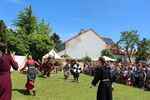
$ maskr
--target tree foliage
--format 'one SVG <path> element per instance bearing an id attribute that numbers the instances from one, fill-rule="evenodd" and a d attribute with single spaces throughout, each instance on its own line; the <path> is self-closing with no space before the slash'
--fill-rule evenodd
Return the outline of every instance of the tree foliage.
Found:
<path id="1" fill-rule="evenodd" d="M 106 49 L 105 49 L 101 51 L 101 56 L 107 56 L 114 59 L 115 58 L 113 54 L 113 53 Z"/>
<path id="2" fill-rule="evenodd" d="M 37 29 L 37 22 L 38 24 L 37 20 L 37 16 L 33 14 L 33 11 L 31 6 L 24 8 L 25 11 L 20 11 L 19 15 L 18 15 L 17 19 L 12 20 L 12 21 L 14 24 L 12 25 L 14 25 L 22 30 L 22 32 L 28 35 L 30 34 L 34 34 L 36 29 Z"/>
<path id="3" fill-rule="evenodd" d="M 28 54 L 32 55 L 35 60 L 40 59 L 41 59 L 43 55 L 44 55 L 52 49 L 55 49 L 55 44 L 53 40 L 51 38 L 51 34 L 52 28 L 50 28 L 50 24 L 45 24 L 44 17 L 41 22 L 38 22 L 37 20 L 37 16 L 34 14 L 31 6 L 24 8 L 24 11 L 20 11 L 20 12 L 17 17 L 17 19 L 12 20 L 14 25 L 18 28 L 14 29 L 7 29 L 7 38 L 6 38 L 8 46 L 10 51 L 16 51 L 16 54 L 21 55 Z"/>
<path id="4" fill-rule="evenodd" d="M 61 45 L 62 41 L 60 40 L 60 36 L 58 34 L 54 33 L 51 35 L 51 38 L 54 42 L 56 46 L 57 51 L 59 49 L 57 48 Z"/>
<path id="5" fill-rule="evenodd" d="M 6 26 L 4 21 L 2 20 L 0 20 L 0 41 L 2 42 L 6 42 L 6 36 L 7 26 Z"/>
<path id="6" fill-rule="evenodd" d="M 149 59 L 150 55 L 150 38 L 149 40 L 145 38 L 142 39 L 144 40 L 139 41 L 137 45 L 138 46 L 137 49 L 138 50 L 136 54 L 135 54 L 137 57 L 136 62 L 142 61 L 146 61 L 148 57 Z"/>
<path id="7" fill-rule="evenodd" d="M 91 57 L 87 56 L 85 57 L 83 57 L 82 60 L 84 62 L 91 62 L 92 61 Z"/>
<path id="8" fill-rule="evenodd" d="M 51 32 L 52 30 L 53 29 L 48 27 L 50 27 L 50 23 L 46 24 L 44 18 L 43 18 L 41 22 L 38 24 L 36 32 L 38 33 L 36 34 L 41 34 L 42 35 L 47 34 L 48 36 Z"/>
<path id="9" fill-rule="evenodd" d="M 63 54 L 65 55 L 61 55 L 61 57 L 68 58 L 66 57 L 71 57 L 67 54 Z"/>
<path id="10" fill-rule="evenodd" d="M 125 31 L 121 32 L 121 37 L 119 41 L 117 42 L 120 48 L 120 49 L 125 51 L 128 58 L 130 62 L 131 64 L 132 62 L 131 61 L 131 57 L 132 53 L 134 50 L 137 44 L 137 41 L 139 41 L 139 35 L 137 35 L 137 32 L 139 31 L 132 30 L 130 31 Z"/>

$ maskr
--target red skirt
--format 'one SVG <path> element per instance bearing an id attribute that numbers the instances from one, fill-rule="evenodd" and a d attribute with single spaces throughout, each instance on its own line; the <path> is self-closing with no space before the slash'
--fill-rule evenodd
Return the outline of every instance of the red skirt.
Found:
<path id="1" fill-rule="evenodd" d="M 32 90 L 34 87 L 34 82 L 30 81 L 28 82 L 27 82 L 25 86 L 28 90 Z"/>

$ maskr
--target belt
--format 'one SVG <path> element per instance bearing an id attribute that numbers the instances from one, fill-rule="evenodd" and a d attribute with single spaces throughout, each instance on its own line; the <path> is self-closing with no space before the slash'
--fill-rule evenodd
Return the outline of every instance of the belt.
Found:
<path id="1" fill-rule="evenodd" d="M 103 81 L 109 81 L 109 79 L 102 79 L 104 80 L 100 80 Z"/>
<path id="2" fill-rule="evenodd" d="M 36 68 L 32 66 L 30 67 L 28 68 Z"/>

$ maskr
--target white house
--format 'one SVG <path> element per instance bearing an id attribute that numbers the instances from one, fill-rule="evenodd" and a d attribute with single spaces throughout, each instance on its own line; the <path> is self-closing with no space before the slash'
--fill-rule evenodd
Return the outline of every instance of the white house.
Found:
<path id="1" fill-rule="evenodd" d="M 97 58 L 101 55 L 101 51 L 104 49 L 106 49 L 106 43 L 104 39 L 97 34 L 94 30 L 90 29 L 86 31 L 82 30 L 81 30 L 80 34 L 79 34 L 76 36 L 68 40 L 62 44 L 59 48 L 60 52 L 58 53 L 59 55 L 68 54 L 71 58 L 75 58 L 80 59 L 83 57 L 88 56 L 92 58 L 93 59 Z"/>

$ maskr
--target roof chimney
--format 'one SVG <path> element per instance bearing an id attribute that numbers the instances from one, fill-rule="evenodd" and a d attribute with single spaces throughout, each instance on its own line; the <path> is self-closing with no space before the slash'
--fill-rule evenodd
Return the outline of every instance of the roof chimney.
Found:
<path id="1" fill-rule="evenodd" d="M 84 32 L 84 28 L 83 30 L 82 28 L 80 33 L 82 34 Z"/>

